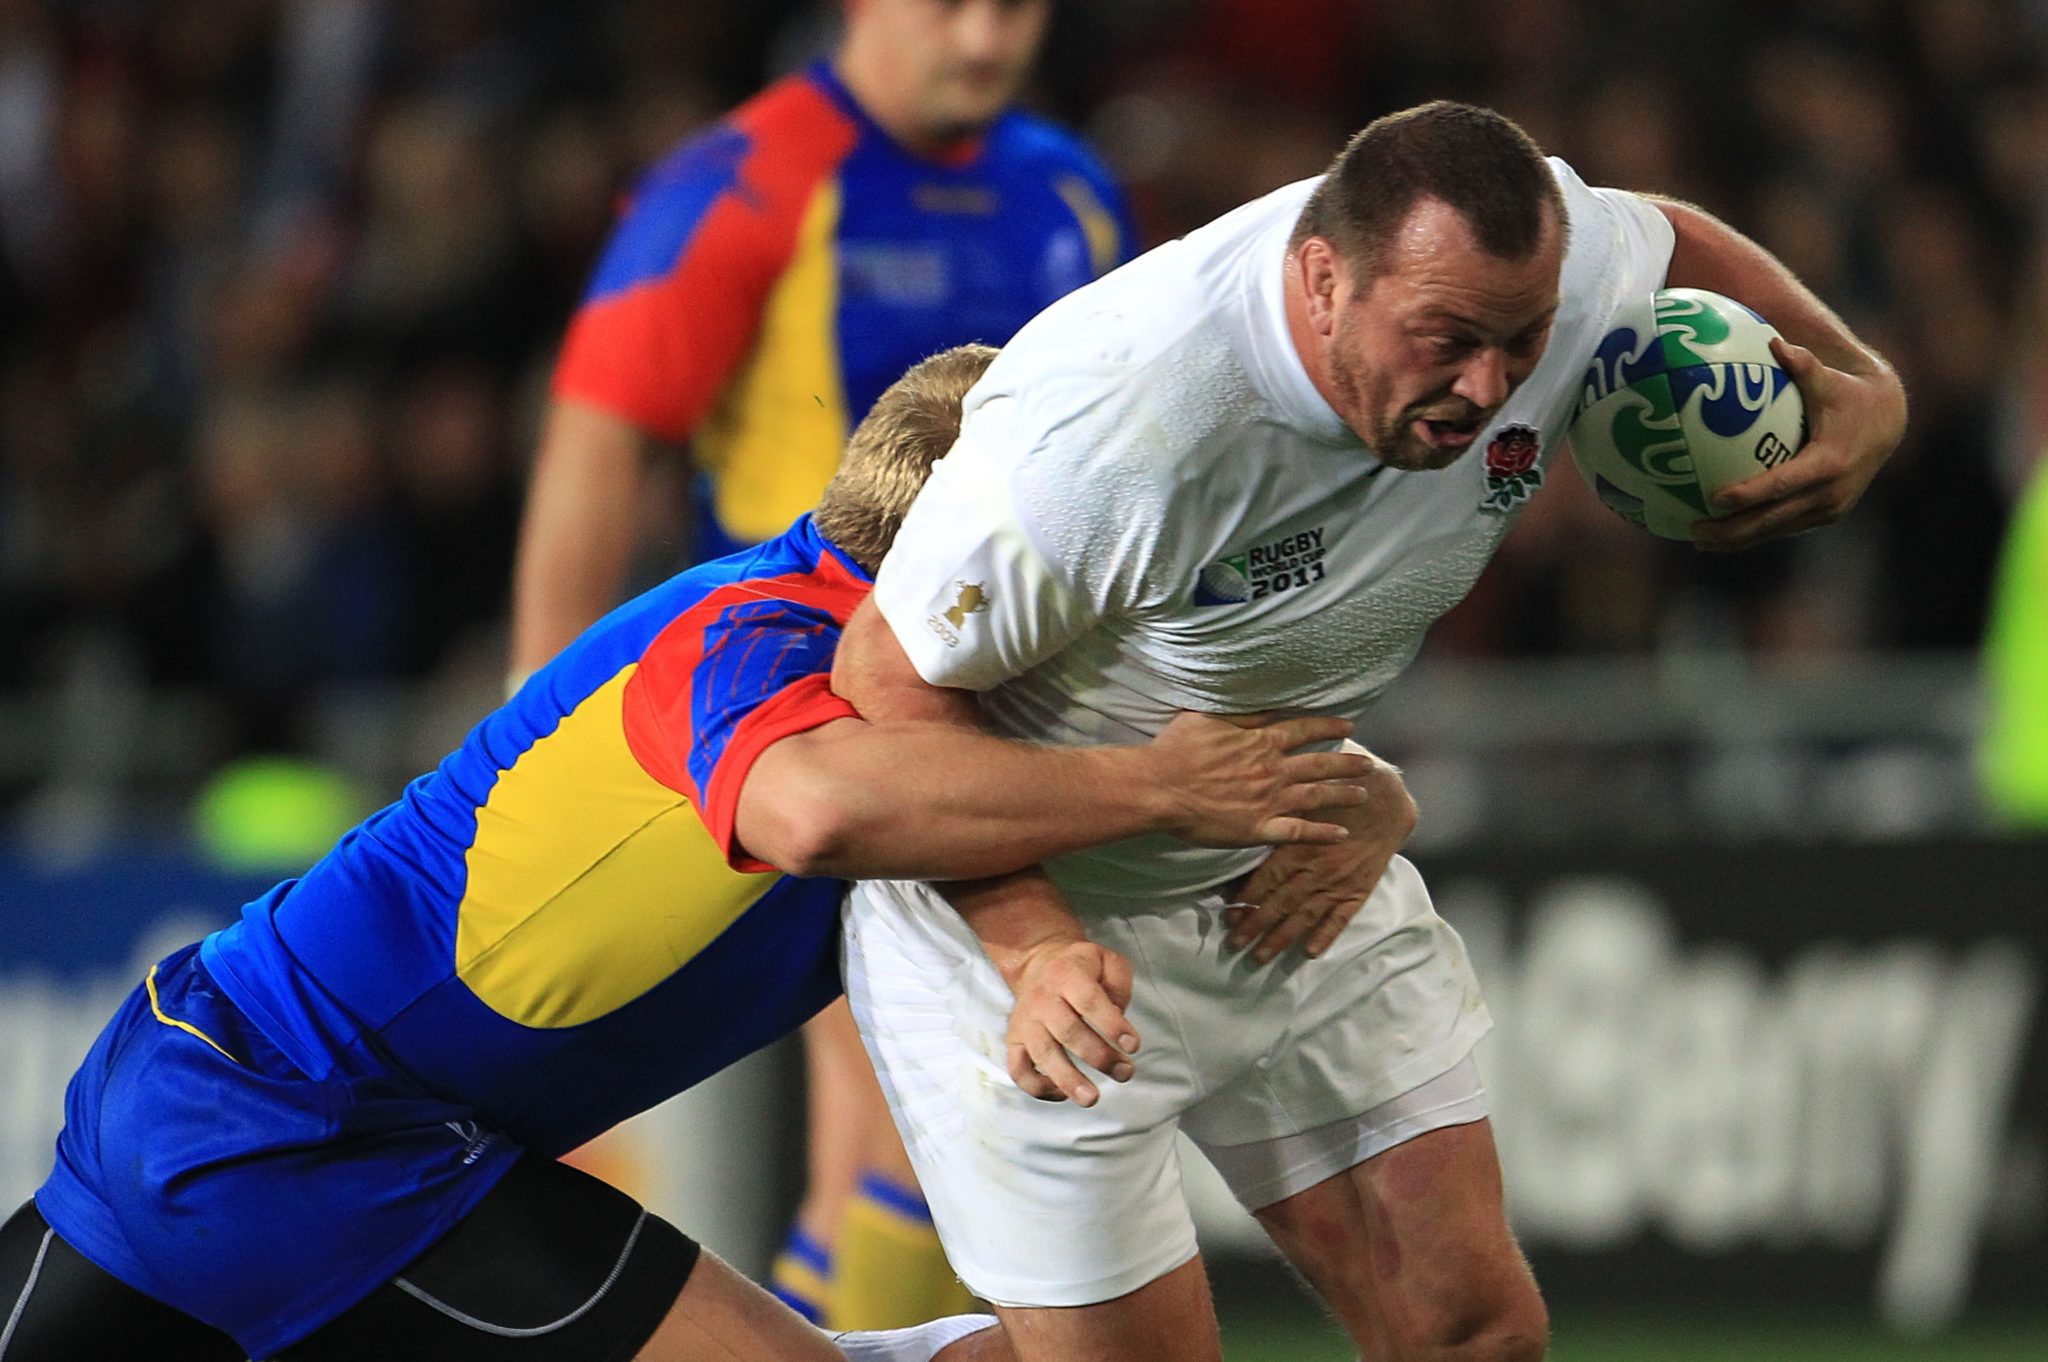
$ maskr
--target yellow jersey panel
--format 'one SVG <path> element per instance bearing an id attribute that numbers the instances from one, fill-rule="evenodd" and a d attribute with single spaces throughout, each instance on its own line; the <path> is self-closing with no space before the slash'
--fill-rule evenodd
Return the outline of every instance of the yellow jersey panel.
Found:
<path id="1" fill-rule="evenodd" d="M 630 664 L 589 696 L 499 775 L 478 815 L 456 927 L 456 974 L 484 1004 L 510 1021 L 537 1028 L 571 1027 L 602 1017 L 648 992 L 702 950 L 774 884 L 776 875 L 735 872 L 685 796 L 648 775 L 629 747 L 621 714 L 626 685 L 638 667 Z"/>

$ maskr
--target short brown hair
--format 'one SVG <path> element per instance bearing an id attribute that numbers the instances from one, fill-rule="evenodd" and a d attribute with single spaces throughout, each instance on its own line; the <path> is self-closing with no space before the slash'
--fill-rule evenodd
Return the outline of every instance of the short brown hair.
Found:
<path id="1" fill-rule="evenodd" d="M 884 391 L 851 435 L 839 465 L 813 516 L 817 529 L 870 573 L 877 570 L 933 464 L 946 454 L 959 434 L 962 400 L 999 352 L 987 345 L 967 344 L 944 351 L 916 364 Z"/>
<path id="2" fill-rule="evenodd" d="M 1489 109 L 1447 101 L 1436 101 L 1379 118 L 1355 135 L 1335 159 L 1298 218 L 1290 245 L 1297 246 L 1311 235 L 1327 238 L 1345 260 L 1369 278 L 1380 271 L 1388 244 L 1421 200 L 1438 199 L 1454 209 L 1471 225 L 1483 250 L 1504 260 L 1524 260 L 1542 244 L 1547 207 L 1563 231 L 1570 227 L 1561 192 L 1540 150 L 1516 123 Z"/>

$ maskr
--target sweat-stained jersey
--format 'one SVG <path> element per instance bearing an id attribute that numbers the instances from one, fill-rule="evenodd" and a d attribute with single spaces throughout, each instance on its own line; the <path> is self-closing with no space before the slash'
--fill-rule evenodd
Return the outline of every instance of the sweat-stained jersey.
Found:
<path id="1" fill-rule="evenodd" d="M 1014 110 L 945 162 L 910 155 L 864 113 L 823 62 L 773 85 L 655 166 L 636 188 L 568 331 L 554 380 L 555 395 L 608 409 L 658 439 L 692 439 L 694 459 L 711 480 L 710 514 L 699 517 L 699 559 L 771 536 L 815 503 L 836 465 L 848 432 L 889 384 L 920 359 L 970 340 L 1001 345 L 1038 310 L 1129 257 L 1135 240 L 1119 194 L 1103 168 L 1073 134 Z"/>
<path id="2" fill-rule="evenodd" d="M 160 964 L 105 1031 L 71 1086 L 55 1172 L 36 1198 L 47 1220 L 80 1252 L 125 1281 L 232 1334 L 257 1357 L 268 1356 L 379 1286 L 467 1213 L 522 1150 L 557 1156 L 795 1028 L 836 995 L 839 881 L 787 878 L 734 845 L 737 797 L 752 763 L 770 743 L 854 713 L 827 686 L 836 640 L 871 580 L 805 519 L 757 549 L 685 572 L 601 619 L 390 807 L 370 817 L 305 874 L 249 904 L 238 922 Z"/>
<path id="3" fill-rule="evenodd" d="M 1662 285 L 1674 245 L 1668 220 L 1640 196 L 1586 186 L 1564 161 L 1550 161 L 1571 223 L 1557 312 L 1542 360 L 1457 461 L 1438 471 L 1406 471 L 1380 463 L 1316 391 L 1287 332 L 1282 285 L 1288 240 L 1315 181 L 1297 182 L 1250 203 L 1052 305 L 1007 345 L 965 400 L 960 437 L 921 490 L 879 575 L 875 600 L 922 677 L 935 685 L 974 690 L 1004 735 L 1070 744 L 1143 742 L 1181 709 L 1228 713 L 1286 709 L 1360 718 L 1414 656 L 1428 627 L 1468 592 L 1543 476 L 1564 435 L 1589 365 L 1620 312 Z M 1224 882 L 1248 870 L 1260 853 L 1191 848 L 1153 836 L 1060 857 L 1047 868 L 1073 892 L 1174 896 Z"/>

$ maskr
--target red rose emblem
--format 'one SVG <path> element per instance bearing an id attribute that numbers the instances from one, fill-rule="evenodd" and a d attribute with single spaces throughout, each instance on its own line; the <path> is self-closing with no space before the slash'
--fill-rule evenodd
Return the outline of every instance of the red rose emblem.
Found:
<path id="1" fill-rule="evenodd" d="M 1525 425 L 1514 425 L 1505 429 L 1489 444 L 1486 455 L 1486 466 L 1489 477 L 1508 478 L 1526 473 L 1537 464 L 1540 453 L 1540 439 L 1537 431 Z"/>

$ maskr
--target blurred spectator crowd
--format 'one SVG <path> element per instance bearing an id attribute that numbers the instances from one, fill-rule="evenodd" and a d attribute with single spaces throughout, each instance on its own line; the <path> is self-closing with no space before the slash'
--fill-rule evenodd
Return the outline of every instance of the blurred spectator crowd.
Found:
<path id="1" fill-rule="evenodd" d="M 350 683 L 468 678 L 494 688 L 530 425 L 560 331 L 636 167 L 829 40 L 832 5 L 749 0 L 0 0 L 0 697 L 57 684 L 86 639 L 150 688 L 201 687 L 220 699 L 242 751 L 299 745 L 307 700 Z M 1319 170 L 1346 134 L 1379 113 L 1441 95 L 1499 106 L 1593 182 L 1667 193 L 1703 204 L 1764 241 L 1901 367 L 1915 403 L 1909 442 L 1848 524 L 1756 553 L 1716 559 L 1653 541 L 1601 511 L 1562 464 L 1477 592 L 1436 635 L 1438 652 L 1482 656 L 1716 646 L 1805 653 L 1974 646 L 2006 509 L 2048 431 L 2048 0 L 1640 0 L 1061 0 L 1036 100 L 1091 134 L 1128 186 L 1149 242 L 1171 237 L 1272 186 Z M 653 506 L 674 545 L 681 505 Z"/>

